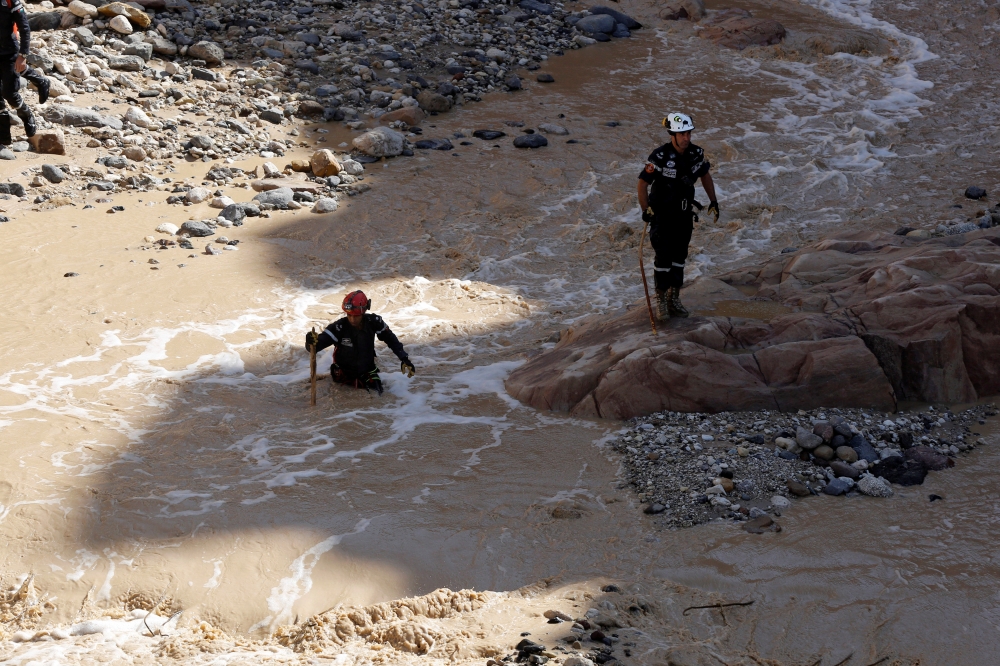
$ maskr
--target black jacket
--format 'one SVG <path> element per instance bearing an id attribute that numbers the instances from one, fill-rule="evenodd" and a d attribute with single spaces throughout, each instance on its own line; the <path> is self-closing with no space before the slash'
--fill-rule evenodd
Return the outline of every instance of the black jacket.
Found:
<path id="1" fill-rule="evenodd" d="M 697 181 L 709 171 L 711 164 L 705 157 L 703 149 L 691 143 L 683 154 L 677 153 L 672 143 L 668 143 L 654 150 L 638 178 L 652 185 L 650 204 L 656 214 L 669 214 L 673 212 L 687 212 L 693 210 L 691 205 L 694 199 L 694 187 Z"/>
<path id="2" fill-rule="evenodd" d="M 353 328 L 346 316 L 328 325 L 318 337 L 317 352 L 335 344 L 334 363 L 352 378 L 362 378 L 376 367 L 374 342 L 376 337 L 387 344 L 401 361 L 407 361 L 408 357 L 397 337 L 388 327 L 379 315 L 365 313 L 361 328 Z"/>
<path id="3" fill-rule="evenodd" d="M 30 29 L 27 16 L 21 0 L 0 0 L 0 55 L 8 56 L 18 54 L 28 56 L 30 43 Z M 15 29 L 18 33 L 15 37 Z"/>

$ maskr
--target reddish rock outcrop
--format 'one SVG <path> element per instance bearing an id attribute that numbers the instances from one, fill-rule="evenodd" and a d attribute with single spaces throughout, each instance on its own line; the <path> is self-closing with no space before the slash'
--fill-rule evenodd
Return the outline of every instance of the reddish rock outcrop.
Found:
<path id="1" fill-rule="evenodd" d="M 626 418 L 662 410 L 715 412 L 766 408 L 788 410 L 822 407 L 869 407 L 891 411 L 898 400 L 967 402 L 1000 392 L 1000 228 L 928 240 L 872 233 L 826 240 L 794 253 L 779 255 L 755 268 L 696 280 L 682 292 L 684 301 L 697 315 L 664 323 L 655 338 L 650 331 L 644 301 L 627 309 L 564 331 L 558 346 L 530 360 L 509 377 L 506 387 L 512 396 L 537 408 L 612 418 Z"/>
<path id="2" fill-rule="evenodd" d="M 724 10 L 705 23 L 706 27 L 699 33 L 700 37 L 709 39 L 722 46 L 738 50 L 742 50 L 750 46 L 761 46 L 777 44 L 785 38 L 786 30 L 777 20 L 752 17 L 746 10 Z"/>

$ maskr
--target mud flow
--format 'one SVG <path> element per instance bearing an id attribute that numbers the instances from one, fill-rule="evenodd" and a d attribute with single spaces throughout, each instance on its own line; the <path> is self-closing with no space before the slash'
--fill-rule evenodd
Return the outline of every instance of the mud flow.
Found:
<path id="1" fill-rule="evenodd" d="M 0 225 L 0 299 L 6 304 L 0 358 L 0 566 L 7 589 L 32 580 L 38 613 L 4 616 L 0 660 L 14 664 L 153 658 L 211 658 L 175 636 L 168 651 L 152 637 L 128 655 L 120 632 L 135 632 L 138 610 L 153 608 L 166 633 L 214 626 L 263 662 L 276 652 L 295 657 L 271 632 L 337 606 L 365 606 L 448 587 L 499 595 L 478 601 L 446 601 L 462 619 L 433 630 L 452 638 L 452 653 L 430 639 L 427 659 L 477 660 L 515 644 L 521 631 L 557 638 L 539 613 L 561 603 L 568 613 L 621 601 L 600 588 L 610 583 L 659 605 L 638 626 L 633 663 L 665 664 L 667 649 L 682 644 L 785 664 L 980 664 L 995 646 L 998 514 L 994 451 L 986 446 L 965 464 L 888 500 L 822 498 L 797 504 L 784 516 L 781 534 L 750 535 L 723 524 L 667 533 L 655 529 L 616 478 L 616 460 L 601 444 L 623 425 L 535 412 L 508 397 L 502 380 L 529 355 L 556 343 L 560 331 L 590 315 L 615 316 L 644 297 L 637 267 L 641 222 L 635 202 L 636 178 L 651 150 L 669 140 L 658 121 L 674 108 L 692 114 L 719 190 L 723 219 L 698 222 L 685 277 L 713 274 L 842 230 L 918 228 L 977 216 L 986 205 L 961 198 L 966 185 L 999 186 L 992 147 L 999 107 L 986 91 L 996 69 L 995 24 L 981 7 L 838 2 L 754 3 L 748 9 L 784 22 L 790 37 L 780 46 L 737 52 L 715 48 L 688 23 L 659 21 L 645 4 L 623 1 L 621 10 L 648 17 L 653 28 L 552 59 L 545 68 L 556 80 L 426 119 L 424 138 L 451 138 L 456 148 L 366 165 L 370 190 L 328 215 L 282 212 L 239 229 L 240 251 L 213 258 L 161 251 L 155 272 L 139 240 L 161 222 L 208 216 L 208 209 L 170 207 L 119 194 L 130 216 L 64 207 Z M 363 288 L 410 353 L 418 374 L 407 380 L 389 349 L 378 346 L 385 395 L 320 383 L 318 406 L 310 407 L 304 333 L 338 318 L 345 293 Z M 123 609 L 103 634 L 14 643 L 14 632 L 90 620 L 110 608 Z M 846 39 L 858 31 L 878 32 L 885 51 L 818 55 L 809 38 Z M 509 138 L 545 122 L 568 129 L 537 151 L 514 149 Z M 753 301 L 719 303 L 714 314 L 765 319 L 783 314 Z M 680 615 L 687 598 L 712 602 L 754 599 L 753 607 Z M 334 147 L 354 134 L 312 132 L 303 136 Z M 508 133 L 498 142 L 471 139 L 472 130 L 489 128 Z M 384 637 L 387 649 L 418 642 Z M 329 349 L 318 359 L 321 373 L 331 364 Z M 511 592 L 553 576 L 548 586 Z M 354 652 L 347 664 L 375 658 Z"/>

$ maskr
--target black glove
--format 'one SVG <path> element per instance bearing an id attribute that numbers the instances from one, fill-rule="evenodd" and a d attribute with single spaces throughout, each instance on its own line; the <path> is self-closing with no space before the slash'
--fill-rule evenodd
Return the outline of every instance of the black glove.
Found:
<path id="1" fill-rule="evenodd" d="M 318 335 L 313 331 L 309 331 L 311 332 L 307 332 L 305 346 L 306 350 L 311 352 L 316 347 L 318 340 Z"/>
<path id="2" fill-rule="evenodd" d="M 711 201 L 708 207 L 706 212 L 709 214 L 714 214 L 716 223 L 718 222 L 720 214 L 719 206 L 717 201 Z"/>
<path id="3" fill-rule="evenodd" d="M 645 223 L 653 223 L 655 216 L 654 212 L 652 208 L 647 206 L 647 207 L 642 213 L 642 221 Z"/>
<path id="4" fill-rule="evenodd" d="M 408 359 L 401 362 L 401 372 L 409 378 L 413 377 L 415 373 L 415 367 Z"/>

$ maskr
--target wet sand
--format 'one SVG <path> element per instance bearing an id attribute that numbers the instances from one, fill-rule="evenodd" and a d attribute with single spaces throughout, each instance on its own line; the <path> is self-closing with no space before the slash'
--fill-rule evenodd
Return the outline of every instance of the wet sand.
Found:
<path id="1" fill-rule="evenodd" d="M 656 124 L 663 112 L 683 102 L 700 125 L 696 140 L 717 164 L 724 223 L 696 231 L 689 275 L 728 268 L 839 228 L 893 228 L 905 220 L 935 223 L 983 207 L 960 198 L 967 183 L 996 189 L 989 142 L 971 139 L 996 124 L 993 106 L 972 111 L 957 81 L 981 82 L 992 69 L 959 70 L 955 54 L 919 65 L 920 76 L 937 84 L 909 104 L 869 105 L 861 88 L 880 91 L 913 49 L 899 43 L 896 62 L 843 57 L 813 65 L 792 49 L 809 35 L 848 29 L 846 22 L 797 4 L 751 10 L 780 18 L 791 29 L 787 47 L 745 54 L 718 51 L 680 23 L 637 32 L 635 38 L 573 52 L 546 67 L 557 83 L 491 99 L 424 123 L 427 139 L 488 127 L 518 133 L 503 121 L 562 123 L 571 133 L 537 152 L 515 150 L 506 139 L 435 151 L 367 166 L 370 190 L 329 215 L 284 211 L 220 233 L 241 240 L 238 252 L 190 258 L 191 251 L 139 249 L 158 223 L 210 217 L 209 208 L 166 206 L 164 192 L 116 194 L 110 203 L 32 211 L 4 201 L 12 221 L 0 226 L 4 313 L 0 394 L 3 475 L 0 485 L 1 570 L 11 585 L 33 572 L 36 589 L 56 599 L 37 624 L 70 623 L 121 606 L 129 594 L 168 599 L 186 632 L 203 620 L 231 634 L 256 636 L 339 604 L 366 605 L 446 587 L 509 592 L 554 575 L 560 578 L 536 603 L 505 596 L 506 620 L 464 616 L 482 643 L 509 650 L 520 631 L 540 632 L 540 606 L 575 588 L 601 598 L 599 584 L 613 581 L 673 608 L 666 590 L 687 585 L 686 594 L 756 600 L 734 625 L 710 612 L 687 627 L 735 658 L 753 654 L 783 663 L 868 664 L 890 653 L 905 663 L 979 663 L 991 653 L 996 499 L 989 446 L 963 465 L 889 500 L 820 498 L 799 503 L 784 517 L 782 534 L 752 536 L 723 525 L 666 533 L 653 530 L 627 491 L 617 488 L 616 462 L 598 443 L 620 425 L 538 413 L 511 402 L 501 380 L 516 363 L 581 317 L 613 311 L 642 297 L 635 256 L 640 226 L 633 181 L 649 151 L 667 138 Z M 388 352 L 380 352 L 389 390 L 383 398 L 322 386 L 319 407 L 309 408 L 302 334 L 337 317 L 344 292 L 364 288 L 410 350 L 419 375 L 403 380 Z M 25 664 L 35 649 L 70 662 L 99 653 L 93 636 L 41 644 L 2 643 L 1 658 Z M 675 617 L 665 610 L 642 625 L 653 638 L 634 663 L 662 663 L 664 646 L 682 643 Z M 939 34 L 901 8 L 877 8 L 902 31 Z M 974 36 L 945 28 L 956 54 L 969 54 Z M 941 144 L 939 110 L 947 117 L 955 150 Z M 179 176 L 203 176 L 208 163 L 178 166 Z M 146 660 L 162 639 L 152 639 L 127 660 Z M 229 190 L 237 201 L 252 198 L 250 190 Z M 3 164 L 6 177 L 25 165 Z M 74 640 L 88 648 L 69 657 Z"/>

